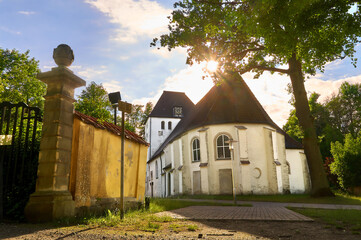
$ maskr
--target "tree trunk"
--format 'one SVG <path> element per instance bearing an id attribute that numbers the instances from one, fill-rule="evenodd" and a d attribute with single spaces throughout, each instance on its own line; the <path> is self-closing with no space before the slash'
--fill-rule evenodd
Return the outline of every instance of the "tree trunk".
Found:
<path id="1" fill-rule="evenodd" d="M 318 139 L 316 133 L 313 122 L 313 118 L 310 112 L 307 96 L 304 84 L 304 78 L 303 76 L 301 62 L 298 61 L 294 53 L 288 63 L 289 64 L 290 76 L 292 84 L 293 92 L 295 99 L 295 103 L 296 115 L 302 128 L 304 132 L 304 136 L 303 143 L 311 178 L 311 196 L 317 197 L 318 196 L 332 196 L 333 194 L 330 189 L 328 181 L 326 177 L 321 154 L 318 143 Z"/>

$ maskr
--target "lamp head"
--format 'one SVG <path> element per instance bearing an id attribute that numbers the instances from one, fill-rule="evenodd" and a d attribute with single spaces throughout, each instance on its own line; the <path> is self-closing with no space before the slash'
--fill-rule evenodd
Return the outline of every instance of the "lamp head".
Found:
<path id="1" fill-rule="evenodd" d="M 108 94 L 109 100 L 110 101 L 112 105 L 117 105 L 119 100 L 121 100 L 121 96 L 119 91 L 117 92 L 110 93 Z"/>

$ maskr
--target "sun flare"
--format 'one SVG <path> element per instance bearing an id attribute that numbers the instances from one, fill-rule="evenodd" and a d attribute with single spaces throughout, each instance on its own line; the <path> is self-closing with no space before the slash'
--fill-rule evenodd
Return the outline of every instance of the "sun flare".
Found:
<path id="1" fill-rule="evenodd" d="M 216 61 L 210 60 L 212 61 L 208 61 L 206 64 L 206 68 L 209 72 L 213 72 L 217 71 L 218 67 L 218 62 Z"/>

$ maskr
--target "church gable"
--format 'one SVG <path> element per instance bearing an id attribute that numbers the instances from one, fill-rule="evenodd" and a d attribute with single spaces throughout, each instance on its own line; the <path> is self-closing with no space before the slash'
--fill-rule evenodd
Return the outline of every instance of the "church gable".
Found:
<path id="1" fill-rule="evenodd" d="M 182 118 L 185 116 L 193 109 L 194 105 L 192 101 L 182 92 L 164 91 L 154 108 L 150 114 L 149 117 L 167 118 Z"/>

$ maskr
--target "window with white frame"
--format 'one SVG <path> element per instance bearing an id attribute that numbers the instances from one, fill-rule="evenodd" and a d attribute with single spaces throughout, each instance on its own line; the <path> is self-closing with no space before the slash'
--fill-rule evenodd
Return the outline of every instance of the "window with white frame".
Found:
<path id="1" fill-rule="evenodd" d="M 229 137 L 227 135 L 223 134 L 222 134 L 217 137 L 216 142 L 217 159 L 230 159 L 231 157 L 230 149 L 229 148 L 229 143 L 226 141 L 229 141 Z"/>
<path id="2" fill-rule="evenodd" d="M 170 120 L 168 123 L 168 129 L 171 130 L 172 128 L 172 122 Z"/>
<path id="3" fill-rule="evenodd" d="M 192 160 L 195 162 L 199 162 L 200 160 L 200 142 L 198 138 L 194 138 L 196 139 L 193 139 L 192 144 Z"/>
<path id="4" fill-rule="evenodd" d="M 165 121 L 162 121 L 161 124 L 161 128 L 162 130 L 165 129 Z"/>

